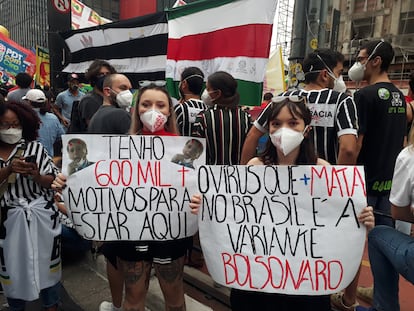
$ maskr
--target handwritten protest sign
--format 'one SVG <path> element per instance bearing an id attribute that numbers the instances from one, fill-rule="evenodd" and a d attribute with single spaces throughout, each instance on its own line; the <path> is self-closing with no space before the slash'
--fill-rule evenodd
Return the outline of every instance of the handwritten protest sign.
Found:
<path id="1" fill-rule="evenodd" d="M 359 267 L 365 240 L 365 228 L 357 221 L 357 215 L 366 204 L 364 173 L 362 167 L 330 166 L 200 166 L 198 174 L 198 187 L 203 196 L 202 207 L 199 213 L 199 231 L 201 244 L 209 272 L 216 282 L 230 287 L 255 291 L 276 292 L 289 294 L 318 295 L 333 293 L 345 288 L 353 278 Z"/>
<path id="2" fill-rule="evenodd" d="M 86 239 L 97 240 L 172 240 L 192 236 L 197 230 L 197 217 L 190 212 L 189 203 L 191 197 L 197 190 L 197 176 L 196 167 L 205 163 L 204 140 L 187 137 L 133 136 L 106 135 L 63 135 L 63 160 L 62 173 L 68 176 L 67 187 L 64 192 L 64 199 L 75 227 L 79 234 Z"/>

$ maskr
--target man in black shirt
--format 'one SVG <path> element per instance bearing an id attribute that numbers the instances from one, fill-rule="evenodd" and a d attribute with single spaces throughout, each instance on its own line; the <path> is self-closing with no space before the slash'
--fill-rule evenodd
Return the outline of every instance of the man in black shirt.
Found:
<path id="1" fill-rule="evenodd" d="M 389 201 L 389 197 L 396 158 L 403 147 L 406 130 L 406 104 L 403 93 L 390 81 L 387 71 L 394 57 L 393 47 L 387 42 L 378 40 L 369 42 L 362 46 L 357 57 L 357 61 L 349 70 L 349 77 L 356 82 L 366 80 L 369 85 L 356 92 L 354 96 L 359 114 L 360 125 L 358 141 L 359 154 L 358 159 L 358 164 L 364 165 L 365 173 L 368 205 L 373 205 L 376 225 L 388 225 L 393 227 L 394 223 L 391 217 L 391 205 Z M 358 288 L 358 296 L 366 301 L 372 294 L 372 288 L 364 289 Z M 345 296 L 349 296 L 347 292 Z"/>

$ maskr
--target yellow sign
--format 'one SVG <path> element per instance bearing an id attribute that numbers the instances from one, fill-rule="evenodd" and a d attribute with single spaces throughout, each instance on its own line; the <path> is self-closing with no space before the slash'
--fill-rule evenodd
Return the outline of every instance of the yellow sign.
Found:
<path id="1" fill-rule="evenodd" d="M 310 47 L 314 50 L 316 50 L 318 47 L 318 40 L 315 38 L 311 40 L 310 43 Z"/>
<path id="2" fill-rule="evenodd" d="M 37 45 L 36 50 L 36 77 L 35 79 L 37 84 L 42 86 L 49 85 L 50 87 L 50 67 L 49 54 L 48 49 Z"/>

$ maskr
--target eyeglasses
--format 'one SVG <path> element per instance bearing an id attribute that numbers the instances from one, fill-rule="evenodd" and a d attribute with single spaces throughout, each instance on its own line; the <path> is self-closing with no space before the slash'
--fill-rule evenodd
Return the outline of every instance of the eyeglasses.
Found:
<path id="1" fill-rule="evenodd" d="M 0 123 L 0 129 L 5 129 L 16 128 L 20 128 L 21 126 L 20 124 L 16 123 L 11 124 L 7 123 Z"/>
<path id="2" fill-rule="evenodd" d="M 139 81 L 139 86 L 142 87 L 146 87 L 152 84 L 156 85 L 154 86 L 162 87 L 166 85 L 166 81 L 162 80 L 157 80 L 153 81 L 147 80 L 141 80 L 143 81 Z"/>
<path id="3" fill-rule="evenodd" d="M 356 59 L 356 61 L 361 63 L 363 60 L 368 59 L 368 56 L 358 56 Z"/>
<path id="4" fill-rule="evenodd" d="M 306 105 L 306 98 L 305 96 L 295 95 L 288 95 L 286 96 L 276 96 L 272 98 L 272 103 L 276 104 L 281 103 L 287 101 L 294 102 L 292 103 L 297 103 L 304 102 Z"/>

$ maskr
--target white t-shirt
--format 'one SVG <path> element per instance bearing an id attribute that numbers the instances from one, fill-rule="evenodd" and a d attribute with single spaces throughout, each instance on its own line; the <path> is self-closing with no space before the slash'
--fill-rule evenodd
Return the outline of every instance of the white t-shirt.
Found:
<path id="1" fill-rule="evenodd" d="M 390 196 L 390 202 L 395 206 L 399 207 L 414 206 L 414 146 L 410 145 L 402 150 L 399 154 L 396 160 Z"/>

